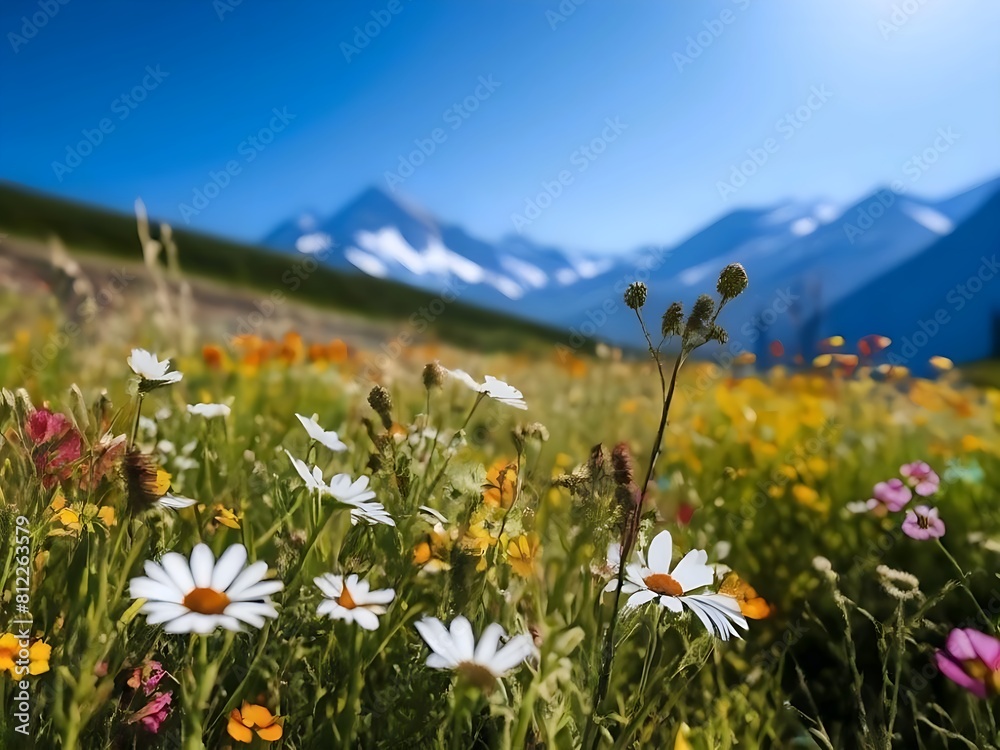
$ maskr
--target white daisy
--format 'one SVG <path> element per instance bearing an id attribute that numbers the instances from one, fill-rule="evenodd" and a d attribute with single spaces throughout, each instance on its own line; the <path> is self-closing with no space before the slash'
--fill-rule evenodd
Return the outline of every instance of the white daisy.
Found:
<path id="1" fill-rule="evenodd" d="M 496 623 L 486 626 L 477 646 L 469 620 L 463 616 L 458 616 L 451 623 L 450 630 L 437 618 L 425 618 L 414 625 L 432 652 L 425 661 L 429 668 L 454 670 L 474 684 L 486 689 L 492 686 L 497 680 L 510 672 L 535 652 L 533 641 L 529 635 L 518 635 L 511 638 L 501 648 L 500 641 L 505 635 L 504 627 Z"/>
<path id="2" fill-rule="evenodd" d="M 325 491 L 327 487 L 323 479 L 322 472 L 319 468 L 314 466 L 311 470 L 304 462 L 296 458 L 286 449 L 285 451 L 292 463 L 296 471 L 303 480 L 307 488 L 312 491 Z"/>
<path id="3" fill-rule="evenodd" d="M 324 430 L 316 421 L 316 415 L 310 418 L 297 413 L 295 415 L 305 429 L 311 439 L 323 445 L 333 451 L 338 452 L 347 450 L 347 445 L 340 440 L 336 432 Z"/>
<path id="4" fill-rule="evenodd" d="M 283 582 L 276 580 L 264 580 L 268 567 L 266 562 L 259 561 L 247 566 L 247 550 L 242 544 L 231 545 L 216 562 L 209 547 L 202 543 L 195 546 L 189 560 L 175 552 L 165 553 L 158 564 L 149 560 L 143 564 L 146 576 L 130 579 L 130 596 L 134 599 L 145 599 L 140 611 L 146 614 L 148 624 L 164 624 L 164 632 L 209 634 L 219 627 L 233 631 L 240 631 L 242 622 L 258 628 L 263 626 L 266 618 L 277 618 L 277 613 L 269 596 L 283 589 Z"/>
<path id="5" fill-rule="evenodd" d="M 177 510 L 193 506 L 197 501 L 193 499 L 176 495 L 168 491 L 166 494 L 159 498 L 158 503 L 161 507 Z"/>
<path id="6" fill-rule="evenodd" d="M 352 525 L 356 525 L 360 521 L 365 521 L 371 525 L 382 524 L 395 527 L 395 522 L 391 515 L 386 511 L 383 504 L 376 502 L 362 502 L 357 504 L 349 503 Z"/>
<path id="7" fill-rule="evenodd" d="M 429 506 L 421 505 L 418 509 L 420 512 L 430 517 L 429 521 L 432 523 L 438 522 L 442 524 L 447 524 L 448 520 L 444 515 L 435 509 Z"/>
<path id="8" fill-rule="evenodd" d="M 497 379 L 491 376 L 486 375 L 483 390 L 490 397 L 500 402 L 518 409 L 527 410 L 527 405 L 523 398 L 523 394 L 519 390 L 503 381 Z"/>
<path id="9" fill-rule="evenodd" d="M 470 375 L 462 370 L 449 370 L 445 368 L 449 375 L 463 383 L 472 390 L 486 395 L 500 402 L 518 409 L 527 410 L 527 405 L 520 391 L 512 386 L 492 376 L 486 375 L 484 383 L 479 383 Z"/>
<path id="10" fill-rule="evenodd" d="M 368 488 L 369 482 L 369 477 L 363 475 L 353 482 L 348 474 L 338 474 L 331 478 L 325 492 L 340 502 L 350 506 L 352 524 L 356 525 L 360 519 L 374 525 L 380 523 L 395 527 L 395 522 L 381 503 L 371 501 L 376 497 L 376 493 Z"/>
<path id="11" fill-rule="evenodd" d="M 178 382 L 183 378 L 182 373 L 176 371 L 168 372 L 170 365 L 170 360 L 161 361 L 153 354 L 143 349 L 137 348 L 132 350 L 127 362 L 134 373 L 141 377 L 140 389 L 146 391 L 162 386 Z"/>
<path id="12" fill-rule="evenodd" d="M 636 561 L 627 564 L 622 593 L 629 594 L 625 607 L 636 607 L 658 599 L 660 605 L 678 614 L 685 606 L 693 612 L 708 630 L 724 640 L 728 640 L 730 636 L 741 637 L 733 626 L 737 625 L 747 631 L 748 626 L 736 601 L 731 597 L 715 593 L 689 593 L 710 585 L 714 582 L 714 572 L 707 563 L 707 553 L 703 550 L 692 550 L 670 571 L 673 549 L 670 531 L 662 531 L 651 541 L 648 552 L 648 565 L 639 554 Z M 613 591 L 617 586 L 617 580 L 612 580 L 604 591 Z"/>
<path id="13" fill-rule="evenodd" d="M 314 582 L 326 598 L 318 605 L 317 614 L 327 615 L 332 619 L 343 620 L 349 623 L 355 622 L 365 630 L 376 630 L 379 624 L 378 617 L 386 612 L 386 606 L 394 599 L 395 593 L 393 589 L 371 590 L 368 582 L 353 574 L 346 577 L 327 573 L 320 577 L 314 578 Z"/>
<path id="14" fill-rule="evenodd" d="M 206 419 L 210 419 L 218 417 L 227 417 L 231 415 L 231 410 L 229 406 L 224 404 L 203 403 L 186 406 L 188 413 L 197 416 L 201 416 Z"/>
<path id="15" fill-rule="evenodd" d="M 339 501 L 350 504 L 357 504 L 375 498 L 377 494 L 369 488 L 369 477 L 364 475 L 353 481 L 348 474 L 337 474 L 331 478 L 326 488 L 327 493 Z"/>
<path id="16" fill-rule="evenodd" d="M 332 477 L 327 485 L 324 481 L 321 470 L 315 466 L 311 469 L 302 461 L 295 458 L 286 450 L 289 457 L 296 471 L 303 480 L 309 490 L 332 497 L 350 508 L 352 525 L 356 525 L 361 519 L 372 525 L 381 524 L 395 526 L 395 522 L 381 503 L 371 501 L 376 497 L 376 493 L 368 488 L 369 478 L 365 475 L 353 481 L 348 474 L 339 474 Z"/>

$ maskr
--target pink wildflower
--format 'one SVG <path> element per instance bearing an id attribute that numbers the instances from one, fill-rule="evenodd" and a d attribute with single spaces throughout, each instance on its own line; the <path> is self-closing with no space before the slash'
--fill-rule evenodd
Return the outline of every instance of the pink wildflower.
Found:
<path id="1" fill-rule="evenodd" d="M 944 650 L 938 650 L 935 656 L 938 667 L 944 675 L 957 684 L 981 698 L 1000 693 L 1000 640 L 984 633 L 971 629 L 953 629 L 947 639 Z"/>
<path id="2" fill-rule="evenodd" d="M 917 461 L 900 466 L 900 473 L 914 490 L 916 494 L 925 497 L 932 495 L 938 490 L 940 483 L 940 478 L 925 461 Z"/>
<path id="3" fill-rule="evenodd" d="M 903 532 L 913 539 L 920 540 L 934 539 L 939 538 L 945 534 L 945 524 L 938 516 L 938 509 L 921 504 L 914 509 L 907 511 L 907 515 L 902 525 Z"/>

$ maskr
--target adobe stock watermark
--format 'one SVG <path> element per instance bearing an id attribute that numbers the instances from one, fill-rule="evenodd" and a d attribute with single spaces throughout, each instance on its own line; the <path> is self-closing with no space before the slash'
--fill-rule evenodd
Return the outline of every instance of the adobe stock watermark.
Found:
<path id="1" fill-rule="evenodd" d="M 520 233 L 541 216 L 543 211 L 548 208 L 562 195 L 566 188 L 573 184 L 577 177 L 585 172 L 629 126 L 616 117 L 606 117 L 602 132 L 590 141 L 574 150 L 568 157 L 569 165 L 575 169 L 562 169 L 551 179 L 540 182 L 542 190 L 533 197 L 525 197 L 523 212 L 511 212 L 510 219 L 516 231 Z"/>
<path id="2" fill-rule="evenodd" d="M 923 175 L 963 136 L 954 132 L 951 127 L 939 128 L 932 143 L 920 152 L 913 155 L 903 163 L 901 170 L 904 175 L 910 178 L 908 183 L 895 179 L 888 189 L 881 189 L 868 201 L 857 208 L 854 220 L 842 222 L 843 229 L 849 242 L 853 244 L 869 230 L 886 212 L 896 201 L 897 197 L 903 195 L 924 176 Z"/>
<path id="3" fill-rule="evenodd" d="M 30 607 L 31 599 L 32 556 L 30 527 L 29 520 L 24 516 L 17 516 L 15 520 L 13 539 L 15 588 L 14 599 L 17 613 L 17 617 L 11 621 L 11 630 L 17 639 L 18 651 L 13 655 L 13 664 L 10 668 L 11 676 L 17 679 L 15 685 L 16 691 L 13 695 L 14 721 L 14 731 L 29 737 L 32 704 L 34 700 L 31 683 L 28 679 L 30 670 L 30 654 L 31 634 L 34 623 Z"/>
<path id="4" fill-rule="evenodd" d="M 185 224 L 190 224 L 192 218 L 197 216 L 209 206 L 211 202 L 221 194 L 223 190 L 231 184 L 233 178 L 241 174 L 245 165 L 254 161 L 297 116 L 286 111 L 288 107 L 272 108 L 272 116 L 268 124 L 241 141 L 236 150 L 237 154 L 242 159 L 231 159 L 219 170 L 209 170 L 208 180 L 202 185 L 193 189 L 190 203 L 182 202 L 177 205 Z"/>
<path id="5" fill-rule="evenodd" d="M 380 375 L 388 370 L 395 361 L 439 318 L 445 313 L 449 306 L 456 302 L 469 285 L 455 277 L 446 283 L 443 290 L 428 303 L 422 306 L 408 317 L 406 325 L 392 340 L 381 344 L 382 353 L 365 359 L 363 368 L 358 371 L 353 380 L 360 388 L 378 382 Z"/>
<path id="6" fill-rule="evenodd" d="M 388 188 L 395 193 L 398 185 L 404 182 L 437 151 L 439 146 L 448 141 L 449 131 L 442 127 L 434 127 L 426 137 L 414 139 L 415 148 L 407 154 L 399 154 L 396 170 L 384 172 L 384 177 Z M 446 108 L 442 114 L 442 119 L 451 132 L 457 131 L 502 84 L 494 79 L 492 74 L 479 76 L 474 90 L 460 101 Z"/>
<path id="7" fill-rule="evenodd" d="M 740 333 L 745 341 L 732 336 L 727 343 L 716 348 L 712 355 L 713 365 L 700 369 L 694 381 L 684 381 L 679 386 L 686 399 L 697 400 L 724 378 L 728 376 L 737 357 L 749 351 L 748 345 L 752 345 L 783 316 L 787 314 L 795 308 L 800 295 L 793 293 L 790 287 L 775 289 L 770 301 L 761 311 L 741 326 Z"/>
<path id="8" fill-rule="evenodd" d="M 556 8 L 546 10 L 545 17 L 551 29 L 556 30 L 559 25 L 566 22 L 586 0 L 561 0 Z"/>
<path id="9" fill-rule="evenodd" d="M 946 326 L 953 322 L 953 315 L 960 312 L 1000 273 L 1000 265 L 995 254 L 990 257 L 980 256 L 980 266 L 968 278 L 952 287 L 945 295 L 944 300 L 946 304 L 938 308 L 930 318 L 918 320 L 914 330 L 899 341 L 899 352 L 890 352 L 887 356 L 887 362 L 894 366 L 906 366 L 939 335 Z"/>
<path id="10" fill-rule="evenodd" d="M 266 296 L 254 301 L 253 310 L 244 316 L 240 316 L 233 327 L 228 343 L 232 349 L 234 337 L 249 335 L 257 331 L 287 303 L 287 293 L 281 288 L 274 288 Z M 294 293 L 299 290 L 304 282 L 321 267 L 322 263 L 338 249 L 337 245 L 330 243 L 318 252 L 303 255 L 282 273 L 280 280 L 284 289 Z"/>
<path id="11" fill-rule="evenodd" d="M 244 0 L 213 0 L 212 4 L 219 21 L 224 21 L 226 16 L 230 13 L 234 12 L 236 8 L 242 4 Z"/>
<path id="12" fill-rule="evenodd" d="M 746 153 L 748 158 L 738 163 L 732 164 L 729 179 L 716 181 L 716 188 L 720 196 L 724 201 L 737 192 L 781 149 L 782 143 L 792 139 L 833 96 L 833 92 L 824 85 L 812 86 L 809 95 L 801 105 L 786 113 L 775 122 L 774 129 L 782 138 L 768 137 L 757 147 L 747 148 Z"/>
<path id="13" fill-rule="evenodd" d="M 354 33 L 351 42 L 341 42 L 340 50 L 349 64 L 360 53 L 393 22 L 394 18 L 402 12 L 405 6 L 403 0 L 389 0 L 385 7 L 370 11 L 370 19 L 362 25 L 354 26 Z"/>
<path id="14" fill-rule="evenodd" d="M 929 0 L 903 0 L 903 2 L 893 4 L 890 14 L 887 19 L 880 19 L 877 25 L 883 40 L 888 40 L 892 34 L 900 32 L 915 14 L 926 4 Z"/>
<path id="15" fill-rule="evenodd" d="M 753 345 L 784 315 L 794 308 L 795 304 L 801 299 L 801 295 L 793 293 L 790 286 L 777 290 L 770 304 L 757 314 L 754 315 L 740 327 L 740 333 L 749 345 Z"/>
<path id="16" fill-rule="evenodd" d="M 712 45 L 739 16 L 730 8 L 725 8 L 716 17 L 704 20 L 702 24 L 702 29 L 695 34 L 686 36 L 686 45 L 683 52 L 675 51 L 672 58 L 679 72 L 682 72 L 704 53 L 706 49 Z M 739 12 L 745 11 L 751 5 L 751 0 L 730 0 Z"/>
<path id="17" fill-rule="evenodd" d="M 26 362 L 19 366 L 19 376 L 22 382 L 28 382 L 31 377 L 39 374 L 51 364 L 62 350 L 66 349 L 81 332 L 85 326 L 93 321 L 114 302 L 121 297 L 125 290 L 137 277 L 125 267 L 112 270 L 109 279 L 96 294 L 81 303 L 76 309 L 76 317 L 67 321 L 62 327 L 49 333 L 43 345 L 33 348 Z"/>
<path id="18" fill-rule="evenodd" d="M 15 54 L 37 36 L 40 30 L 46 26 L 59 12 L 62 6 L 69 4 L 70 0 L 40 0 L 37 4 L 38 9 L 29 16 L 25 15 L 20 18 L 22 23 L 19 34 L 13 31 L 7 33 L 7 37 Z"/>
<path id="19" fill-rule="evenodd" d="M 109 116 L 101 119 L 94 128 L 85 128 L 81 131 L 82 139 L 75 144 L 66 145 L 66 155 L 64 161 L 52 161 L 51 166 L 57 179 L 62 182 L 65 176 L 71 173 L 105 141 L 106 137 L 114 132 L 117 126 L 116 120 Z M 146 67 L 144 76 L 139 83 L 113 100 L 109 106 L 111 114 L 117 116 L 117 122 L 125 121 L 130 115 L 170 74 L 161 70 L 159 65 Z"/>
<path id="20" fill-rule="evenodd" d="M 671 256 L 674 249 L 665 247 L 656 247 L 636 261 L 635 269 L 624 274 L 613 284 L 611 293 L 598 305 L 587 309 L 581 316 L 587 318 L 578 325 L 568 327 L 569 337 L 567 343 L 557 343 L 555 348 L 563 362 L 570 353 L 579 350 L 603 328 L 614 315 L 627 308 L 623 301 L 623 296 L 628 285 L 636 281 L 646 283 L 654 272 L 660 268 Z"/>

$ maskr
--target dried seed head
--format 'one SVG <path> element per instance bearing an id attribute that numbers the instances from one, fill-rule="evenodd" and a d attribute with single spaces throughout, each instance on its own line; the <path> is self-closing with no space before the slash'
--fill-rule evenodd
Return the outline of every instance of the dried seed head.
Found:
<path id="1" fill-rule="evenodd" d="M 726 266 L 720 273 L 717 284 L 717 290 L 721 297 L 723 302 L 727 302 L 742 293 L 748 287 L 748 276 L 743 266 L 737 262 Z"/>
<path id="2" fill-rule="evenodd" d="M 627 288 L 624 294 L 624 301 L 627 306 L 634 310 L 638 310 L 643 307 L 646 301 L 647 293 L 647 286 L 642 282 L 632 282 Z"/>
<path id="3" fill-rule="evenodd" d="M 437 362 L 425 364 L 422 375 L 425 388 L 429 391 L 434 388 L 438 388 L 442 386 L 446 378 L 446 373 L 443 367 Z"/>
<path id="4" fill-rule="evenodd" d="M 661 330 L 662 334 L 665 338 L 682 333 L 683 323 L 683 305 L 679 302 L 674 302 L 668 307 L 663 316 Z"/>
<path id="5" fill-rule="evenodd" d="M 598 443 L 593 447 L 587 464 L 590 477 L 596 478 L 606 474 L 606 458 L 604 448 L 602 444 Z"/>
<path id="6" fill-rule="evenodd" d="M 524 442 L 528 439 L 536 439 L 540 442 L 547 442 L 550 436 L 547 428 L 542 424 L 537 422 L 526 424 L 519 424 L 513 429 L 512 434 L 515 444 L 520 452 Z"/>
<path id="7" fill-rule="evenodd" d="M 541 422 L 534 422 L 525 426 L 525 433 L 527 437 L 531 437 L 543 442 L 547 442 L 550 436 L 547 428 Z"/>
<path id="8" fill-rule="evenodd" d="M 703 293 L 696 301 L 693 306 L 686 325 L 687 331 L 698 331 L 704 328 L 708 323 L 714 311 L 715 305 L 713 298 L 709 295 Z"/>
<path id="9" fill-rule="evenodd" d="M 371 390 L 368 396 L 368 403 L 381 419 L 384 428 L 388 430 L 392 425 L 391 411 L 392 407 L 392 401 L 390 393 L 384 386 L 376 385 Z"/>
<path id="10" fill-rule="evenodd" d="M 900 601 L 924 598 L 919 588 L 919 580 L 910 573 L 894 569 L 884 565 L 880 565 L 875 569 L 879 577 L 881 586 L 886 593 Z"/>
<path id="11" fill-rule="evenodd" d="M 708 333 L 708 339 L 717 341 L 721 344 L 725 345 L 728 341 L 728 334 L 726 330 L 720 326 L 716 325 L 712 325 Z"/>
<path id="12" fill-rule="evenodd" d="M 620 486 L 625 486 L 631 484 L 634 479 L 634 463 L 627 443 L 619 442 L 612 451 L 611 458 L 615 482 Z"/>
<path id="13" fill-rule="evenodd" d="M 126 494 L 132 513 L 138 513 L 152 509 L 169 488 L 169 476 L 158 467 L 152 457 L 137 450 L 133 450 L 126 453 L 122 466 L 126 485 Z"/>

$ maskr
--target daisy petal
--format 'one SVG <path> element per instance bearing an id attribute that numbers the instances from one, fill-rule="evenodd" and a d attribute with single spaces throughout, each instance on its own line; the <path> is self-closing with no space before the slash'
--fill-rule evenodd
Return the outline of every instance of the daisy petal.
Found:
<path id="1" fill-rule="evenodd" d="M 414 625 L 423 639 L 435 654 L 446 662 L 448 666 L 455 667 L 460 660 L 456 657 L 456 651 L 449 632 L 440 620 L 431 617 L 422 619 Z"/>
<path id="2" fill-rule="evenodd" d="M 190 559 L 190 567 L 193 579 L 197 587 L 202 588 L 207 588 L 211 586 L 213 571 L 215 562 L 215 558 L 207 544 L 199 543 L 192 551 Z"/>
<path id="3" fill-rule="evenodd" d="M 195 583 L 192 576 L 188 560 L 178 553 L 174 552 L 169 552 L 164 554 L 160 561 L 160 565 L 182 593 L 186 594 L 195 588 Z"/>
<path id="4" fill-rule="evenodd" d="M 211 588 L 220 591 L 225 591 L 233 582 L 246 563 L 247 557 L 246 548 L 241 544 L 232 544 L 220 557 L 215 566 L 211 580 Z"/>
<path id="5" fill-rule="evenodd" d="M 470 661 L 474 659 L 475 639 L 471 625 L 468 619 L 460 615 L 453 620 L 450 627 L 451 640 L 454 645 L 456 655 L 460 661 Z"/>
<path id="6" fill-rule="evenodd" d="M 673 550 L 672 537 L 669 531 L 665 530 L 657 534 L 650 544 L 648 552 L 648 565 L 655 573 L 669 573 Z"/>

